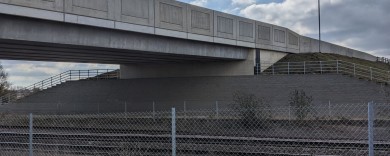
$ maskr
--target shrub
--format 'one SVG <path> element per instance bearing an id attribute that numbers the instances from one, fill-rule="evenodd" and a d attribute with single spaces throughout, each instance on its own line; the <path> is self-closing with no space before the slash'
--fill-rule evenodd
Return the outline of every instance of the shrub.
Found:
<path id="1" fill-rule="evenodd" d="M 310 96 L 306 95 L 305 91 L 301 90 L 295 90 L 290 93 L 290 95 L 289 102 L 290 106 L 294 108 L 295 113 L 295 117 L 299 120 L 305 120 L 308 116 L 310 113 L 314 113 L 313 109 L 312 108 L 312 103 L 313 99 L 312 96 Z"/>
<path id="2" fill-rule="evenodd" d="M 239 113 L 240 119 L 240 123 L 244 125 L 246 128 L 250 128 L 250 127 L 254 128 L 260 126 L 256 124 L 262 124 L 263 128 L 265 124 L 261 122 L 271 117 L 271 114 L 269 110 L 269 106 L 265 99 L 256 97 L 254 94 L 249 94 L 240 92 L 236 92 L 234 93 L 233 94 L 233 101 L 231 105 L 233 109 Z"/>

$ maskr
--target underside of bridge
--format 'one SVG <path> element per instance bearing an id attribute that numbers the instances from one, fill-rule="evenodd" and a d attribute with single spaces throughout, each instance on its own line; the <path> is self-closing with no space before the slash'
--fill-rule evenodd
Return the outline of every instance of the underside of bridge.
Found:
<path id="1" fill-rule="evenodd" d="M 253 75 L 254 57 L 254 49 L 196 41 L 185 40 L 174 38 L 137 33 L 133 32 L 117 30 L 50 21 L 7 15 L 0 15 L 0 59 L 39 61 L 70 62 L 111 64 L 121 64 L 121 78 L 165 77 L 188 76 L 221 76 L 244 75 Z"/>

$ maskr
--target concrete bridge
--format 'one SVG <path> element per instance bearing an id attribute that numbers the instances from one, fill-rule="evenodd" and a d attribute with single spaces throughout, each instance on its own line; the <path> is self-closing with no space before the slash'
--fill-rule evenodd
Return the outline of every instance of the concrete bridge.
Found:
<path id="1" fill-rule="evenodd" d="M 171 0 L 0 0 L 0 59 L 54 61 L 102 63 L 121 64 L 121 78 L 173 77 L 182 76 L 217 76 L 254 75 L 254 65 L 274 63 L 289 53 L 303 53 L 318 52 L 318 40 L 302 36 L 286 28 L 262 22 L 236 16 Z M 369 54 L 322 41 L 321 51 L 325 53 L 334 53 L 373 61 L 377 58 Z"/>

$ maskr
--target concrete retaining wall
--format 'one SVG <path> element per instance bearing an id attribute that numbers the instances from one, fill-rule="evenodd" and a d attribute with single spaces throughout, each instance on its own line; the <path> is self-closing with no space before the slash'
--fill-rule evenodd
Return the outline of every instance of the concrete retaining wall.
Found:
<path id="1" fill-rule="evenodd" d="M 313 95 L 313 102 L 315 106 L 328 107 L 329 101 L 334 105 L 339 104 L 351 104 L 366 103 L 373 100 L 378 103 L 382 102 L 386 102 L 384 94 L 382 94 L 382 86 L 373 82 L 358 79 L 351 77 L 340 75 L 280 75 L 278 76 L 246 76 L 224 77 L 203 77 L 181 78 L 164 78 L 142 79 L 113 80 L 68 82 L 59 86 L 38 93 L 28 97 L 13 105 L 0 106 L 0 110 L 18 111 L 49 112 L 74 113 L 72 112 L 82 113 L 140 111 L 153 111 L 153 101 L 155 101 L 155 111 L 168 110 L 173 106 L 182 111 L 185 100 L 187 110 L 196 109 L 205 109 L 214 110 L 216 101 L 218 101 L 219 108 L 228 108 L 231 103 L 233 92 L 240 91 L 255 94 L 266 99 L 270 105 L 275 107 L 288 106 L 289 94 L 295 89 L 303 89 L 309 95 Z"/>
<path id="2" fill-rule="evenodd" d="M 318 52 L 318 41 L 300 35 L 286 28 L 224 13 L 179 2 L 172 0 L 50 0 L 0 0 L 0 13 L 50 20 L 115 29 L 172 37 L 231 45 L 277 51 L 289 53 L 295 53 Z M 335 53 L 348 56 L 360 58 L 372 61 L 376 61 L 376 57 L 369 54 L 347 48 L 324 42 L 323 43 L 322 51 L 329 53 Z"/>

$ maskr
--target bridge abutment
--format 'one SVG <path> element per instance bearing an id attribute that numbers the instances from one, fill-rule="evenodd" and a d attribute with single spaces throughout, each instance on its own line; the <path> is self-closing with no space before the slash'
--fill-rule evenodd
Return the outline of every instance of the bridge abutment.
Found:
<path id="1" fill-rule="evenodd" d="M 121 79 L 144 78 L 149 78 L 172 77 L 182 77 L 205 76 L 235 76 L 250 75 L 254 75 L 255 58 L 255 49 L 250 49 L 248 52 L 247 59 L 243 60 L 229 60 L 225 61 L 205 62 L 197 62 L 175 63 L 166 63 L 144 64 L 120 64 L 121 74 Z"/>

